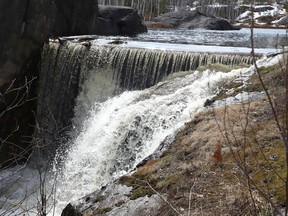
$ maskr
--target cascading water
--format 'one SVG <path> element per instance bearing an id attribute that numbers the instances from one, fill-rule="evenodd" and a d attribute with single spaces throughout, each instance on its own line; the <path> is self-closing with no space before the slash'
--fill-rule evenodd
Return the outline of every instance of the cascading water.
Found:
<path id="1" fill-rule="evenodd" d="M 40 149 L 45 157 L 47 157 L 47 151 L 52 157 L 61 142 L 64 133 L 71 129 L 72 124 L 78 128 L 82 125 L 83 115 L 86 115 L 93 105 L 94 101 L 101 102 L 126 90 L 138 90 L 148 88 L 165 79 L 169 74 L 181 71 L 185 71 L 194 70 L 200 66 L 219 63 L 233 67 L 242 64 L 251 64 L 252 57 L 234 54 L 216 54 L 185 52 L 166 50 L 160 50 L 131 48 L 120 45 L 99 45 L 97 41 L 88 42 L 82 42 L 66 41 L 63 43 L 55 42 L 51 42 L 44 47 L 42 67 L 38 101 L 37 120 L 40 128 L 34 136 L 39 138 L 44 149 Z M 74 123 L 70 122 L 74 116 Z"/>
<path id="2" fill-rule="evenodd" d="M 248 64 L 253 60 L 248 56 L 182 52 L 178 52 L 163 50 L 128 48 L 124 46 L 104 45 L 71 42 L 67 41 L 62 44 L 52 42 L 44 48 L 39 94 L 37 118 L 40 130 L 34 136 L 41 138 L 44 146 L 43 154 L 49 154 L 52 147 L 52 154 L 62 142 L 62 132 L 67 128 L 69 141 L 65 143 L 65 152 L 62 156 L 62 162 L 60 167 L 56 166 L 54 170 L 57 174 L 56 215 L 60 215 L 62 210 L 69 202 L 77 199 L 97 189 L 120 175 L 132 171 L 139 162 L 154 152 L 157 148 L 167 137 L 171 136 L 197 113 L 202 109 L 205 101 L 216 93 L 219 83 L 232 79 L 245 73 L 245 69 L 239 69 L 226 73 L 207 71 L 203 72 L 194 72 L 197 67 L 212 63 L 222 63 L 232 67 L 243 63 Z M 168 75 L 177 72 L 178 76 L 165 81 Z M 186 71 L 189 75 L 184 75 L 180 72 Z M 31 200 L 28 206 L 34 206 Z"/>
<path id="3" fill-rule="evenodd" d="M 78 80 L 78 91 L 73 107 L 74 116 L 72 121 L 74 128 L 70 133 L 71 141 L 67 144 L 68 148 L 60 173 L 57 191 L 58 195 L 58 214 L 68 202 L 76 199 L 100 187 L 121 174 L 129 172 L 142 160 L 151 154 L 166 137 L 172 135 L 202 107 L 206 99 L 212 96 L 216 92 L 210 89 L 216 88 L 218 82 L 224 79 L 232 78 L 239 75 L 240 70 L 225 74 L 221 73 L 193 73 L 188 76 L 178 77 L 151 87 L 157 83 L 164 80 L 169 74 L 182 71 L 192 71 L 202 65 L 219 63 L 228 65 L 232 67 L 242 64 L 250 64 L 252 60 L 249 56 L 180 52 L 176 52 L 164 50 L 157 50 L 130 48 L 112 45 L 84 44 L 67 41 L 60 48 L 52 44 L 47 51 L 44 66 L 52 50 L 58 54 L 54 58 L 56 66 L 55 73 L 67 74 L 70 80 Z M 66 56 L 67 68 L 61 64 L 63 56 Z M 67 69 L 73 71 L 72 76 L 65 72 Z M 125 91 L 150 88 L 142 91 Z M 50 95 L 51 100 L 58 97 L 55 95 Z M 62 88 L 59 84 L 58 93 Z"/>
<path id="4" fill-rule="evenodd" d="M 231 80 L 245 73 L 245 69 L 238 69 L 227 73 L 206 71 L 202 73 L 197 72 L 181 77 L 177 77 L 173 79 L 159 84 L 146 90 L 125 92 L 106 101 L 101 103 L 95 102 L 80 134 L 72 143 L 64 165 L 61 171 L 60 184 L 57 189 L 59 206 L 63 207 L 68 202 L 83 196 L 99 188 L 115 178 L 132 170 L 140 162 L 146 157 L 153 153 L 165 138 L 172 135 L 188 121 L 199 111 L 203 110 L 203 105 L 206 99 L 211 98 L 217 91 L 218 86 L 220 82 Z"/>

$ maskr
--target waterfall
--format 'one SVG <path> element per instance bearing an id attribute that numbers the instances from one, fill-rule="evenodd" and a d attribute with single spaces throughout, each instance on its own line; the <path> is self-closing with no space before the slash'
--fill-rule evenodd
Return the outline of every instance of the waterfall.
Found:
<path id="1" fill-rule="evenodd" d="M 195 115 L 197 111 L 201 110 L 206 99 L 211 97 L 216 93 L 218 82 L 239 76 L 242 70 L 234 70 L 228 73 L 200 72 L 194 72 L 198 67 L 210 64 L 221 64 L 228 65 L 232 68 L 244 64 L 251 64 L 252 57 L 234 54 L 215 54 L 133 48 L 122 45 L 100 45 L 95 42 L 80 42 L 72 41 L 58 42 L 52 41 L 45 45 L 42 57 L 42 67 L 38 101 L 37 120 L 39 129 L 34 136 L 41 138 L 41 143 L 44 147 L 40 151 L 39 156 L 53 159 L 57 149 L 62 161 L 60 168 L 55 166 L 55 172 L 59 174 L 57 188 L 57 209 L 58 215 L 67 203 L 80 197 L 100 187 L 120 175 L 129 172 L 143 159 L 153 153 L 160 143 L 173 134 Z M 59 146 L 64 146 L 64 152 L 59 150 Z"/>
<path id="2" fill-rule="evenodd" d="M 103 102 L 95 102 L 86 119 L 82 130 L 78 136 L 71 141 L 69 151 L 66 157 L 65 163 L 60 172 L 57 198 L 59 206 L 64 207 L 67 203 L 85 195 L 97 189 L 118 177 L 134 169 L 138 163 L 155 151 L 160 144 L 168 137 L 175 134 L 185 123 L 192 119 L 196 113 L 204 109 L 203 105 L 207 98 L 211 98 L 218 90 L 219 84 L 233 79 L 247 73 L 248 69 L 237 69 L 228 73 L 218 72 L 212 72 L 208 70 L 204 72 L 191 72 L 190 74 L 162 82 L 150 88 L 140 91 L 126 91 Z"/>
<path id="3" fill-rule="evenodd" d="M 41 77 L 39 90 L 37 115 L 38 129 L 34 136 L 35 137 L 42 140 L 34 146 L 43 146 L 38 150 L 43 151 L 41 157 L 49 155 L 51 160 L 55 152 L 59 145 L 67 136 L 67 131 L 71 130 L 72 126 L 81 129 L 84 120 L 95 101 L 102 102 L 126 90 L 139 90 L 151 87 L 159 82 L 164 80 L 170 74 L 181 71 L 187 71 L 194 70 L 200 66 L 219 63 L 233 67 L 244 63 L 251 64 L 252 57 L 234 54 L 216 54 L 185 52 L 166 50 L 161 50 L 145 49 L 125 47 L 125 45 L 98 45 L 97 40 L 90 42 L 64 41 L 52 41 L 46 44 L 42 56 L 42 70 L 40 76 Z"/>
<path id="4" fill-rule="evenodd" d="M 216 72 L 211 70 L 195 71 L 199 66 L 221 63 L 233 67 L 253 62 L 251 57 L 233 54 L 227 55 L 133 48 L 122 45 L 100 45 L 96 42 L 86 43 L 71 41 L 62 42 L 52 41 L 45 45 L 42 56 L 42 70 L 40 76 L 40 83 L 38 91 L 37 130 L 34 135 L 38 145 L 42 144 L 36 159 L 43 157 L 53 160 L 52 171 L 44 173 L 47 185 L 45 189 L 49 198 L 51 194 L 57 198 L 55 202 L 50 200 L 48 208 L 51 214 L 55 204 L 56 211 L 55 215 L 61 215 L 61 211 L 68 203 L 81 197 L 101 187 L 119 176 L 131 172 L 145 158 L 154 152 L 161 143 L 172 140 L 176 132 L 198 112 L 204 109 L 204 102 L 215 95 L 223 82 L 228 82 L 240 76 L 250 75 L 251 69 L 235 69 L 228 72 Z M 39 172 L 33 167 L 28 166 L 23 169 L 23 173 L 13 170 L 0 174 L 8 177 L 1 184 L 0 191 L 9 185 L 9 189 L 0 200 L 6 203 L 0 211 L 16 215 L 21 215 L 28 212 L 32 215 L 36 215 L 39 199 Z M 58 161 L 53 161 L 55 155 L 62 158 Z M 55 192 L 50 188 L 56 185 Z M 63 149 L 58 149 L 60 143 Z"/>

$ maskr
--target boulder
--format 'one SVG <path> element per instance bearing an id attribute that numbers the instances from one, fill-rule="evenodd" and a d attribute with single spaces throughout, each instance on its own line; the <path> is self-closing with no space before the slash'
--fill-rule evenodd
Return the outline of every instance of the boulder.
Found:
<path id="1" fill-rule="evenodd" d="M 24 161 L 28 157 L 31 150 L 31 145 L 29 145 L 34 128 L 35 121 L 33 112 L 36 110 L 36 100 L 31 100 L 36 97 L 36 79 L 32 78 L 38 76 L 38 65 L 40 61 L 42 43 L 52 30 L 53 26 L 53 18 L 56 14 L 56 9 L 54 4 L 48 0 L 44 0 L 40 2 L 37 0 L 24 1 L 12 0 L 0 0 L 1 17 L 0 22 L 2 27 L 0 33 L 0 46 L 1 50 L 0 55 L 0 125 L 2 126 L 0 130 L 0 167 L 6 166 Z M 31 85 L 26 84 L 32 81 Z"/>
<path id="2" fill-rule="evenodd" d="M 41 52 L 44 42 L 51 37 L 94 34 L 107 35 L 133 35 L 147 31 L 146 26 L 142 24 L 142 19 L 135 9 L 127 7 L 100 6 L 98 17 L 98 0 L 40 0 L 0 0 L 0 22 L 1 26 L 0 39 L 0 125 L 7 125 L 0 128 L 0 167 L 18 163 L 20 161 L 25 160 L 30 155 L 31 149 L 30 145 L 35 124 L 36 103 L 37 91 L 37 78 L 39 75 L 41 56 Z M 14 91 L 4 95 L 5 90 L 10 88 L 21 90 L 19 91 Z M 29 90 L 25 93 L 27 84 L 30 80 L 29 86 Z M 14 98 L 24 93 L 25 97 Z M 14 79 L 13 86 L 9 86 Z M 15 101 L 18 106 L 14 106 Z"/>
<path id="3" fill-rule="evenodd" d="M 55 1 L 51 0 L 25 0 L 21 1 L 17 0 L 0 0 L 0 10 L 1 8 L 0 19 L 1 28 L 0 35 L 0 87 L 9 81 L 17 75 L 24 71 L 35 52 L 40 52 L 44 42 L 49 36 L 54 35 L 56 36 L 71 35 L 89 34 L 96 30 L 96 25 L 95 21 L 97 17 L 97 0 L 84 0 L 80 1 L 74 0 L 59 0 Z M 13 19 L 11 19 L 11 14 L 13 14 Z"/>
<path id="4" fill-rule="evenodd" d="M 56 0 L 55 3 L 57 10 L 57 14 L 55 20 L 54 28 L 52 33 L 56 36 L 66 36 L 77 35 L 90 34 L 94 34 L 97 28 L 96 24 L 98 13 L 98 0 L 83 0 L 79 1 L 75 0 Z"/>
<path id="5" fill-rule="evenodd" d="M 0 167 L 7 166 L 26 160 L 31 151 L 31 143 L 35 122 L 37 87 L 37 78 L 39 74 L 39 64 L 41 60 L 41 51 L 44 41 L 52 35 L 59 36 L 66 35 L 89 34 L 95 31 L 98 5 L 97 0 L 38 0 L 0 0 L 0 22 L 1 26 L 0 37 L 0 122 L 1 127 L 0 130 Z"/>
<path id="6" fill-rule="evenodd" d="M 99 5 L 98 17 L 97 24 L 98 27 L 95 33 L 101 35 L 135 35 L 141 33 L 147 32 L 147 27 L 144 25 L 142 17 L 138 14 L 137 10 L 134 9 L 130 7 L 114 6 L 103 6 Z"/>
<path id="7" fill-rule="evenodd" d="M 215 16 L 199 12 L 198 10 L 193 10 L 191 11 L 182 11 L 170 12 L 157 17 L 153 19 L 154 22 L 172 26 L 172 27 L 181 28 L 186 28 L 190 29 L 199 28 L 211 30 L 237 30 L 240 28 L 236 28 L 231 25 L 227 20 L 220 18 L 215 17 Z"/>
<path id="8" fill-rule="evenodd" d="M 276 24 L 276 26 L 282 25 L 287 26 L 288 24 L 288 16 L 285 16 L 281 18 L 272 22 L 274 24 Z"/>
<path id="9" fill-rule="evenodd" d="M 127 186 L 128 182 L 125 185 L 125 180 L 133 177 L 123 176 L 121 181 L 117 180 L 105 186 L 100 189 L 89 194 L 78 200 L 72 202 L 67 205 L 62 212 L 61 216 L 96 215 L 123 215 L 135 216 L 144 215 L 156 215 L 160 208 L 163 201 L 157 194 L 153 194 L 149 196 L 145 195 L 134 198 L 132 196 L 133 190 L 136 190 L 131 186 Z"/>

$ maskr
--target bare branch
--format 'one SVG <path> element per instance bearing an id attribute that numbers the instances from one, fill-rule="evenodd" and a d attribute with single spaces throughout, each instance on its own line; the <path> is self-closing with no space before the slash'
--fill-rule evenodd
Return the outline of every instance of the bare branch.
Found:
<path id="1" fill-rule="evenodd" d="M 147 181 L 136 178 L 133 176 L 131 176 L 131 177 L 140 182 L 147 184 L 151 190 L 155 193 L 167 204 L 168 204 L 169 207 L 176 213 L 181 216 L 182 214 L 178 211 L 177 211 L 175 207 L 173 207 L 171 203 L 167 201 L 168 200 L 164 197 L 152 187 L 150 183 Z"/>

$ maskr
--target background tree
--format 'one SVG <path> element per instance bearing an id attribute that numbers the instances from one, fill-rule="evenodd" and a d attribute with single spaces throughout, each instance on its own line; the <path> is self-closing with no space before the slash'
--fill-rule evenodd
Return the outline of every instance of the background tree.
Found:
<path id="1" fill-rule="evenodd" d="M 99 0 L 99 4 L 104 5 L 112 5 L 127 6 L 135 8 L 139 11 L 140 14 L 144 16 L 145 20 L 151 20 L 152 18 L 171 11 L 184 10 L 191 8 L 196 8 L 202 12 L 207 13 L 227 19 L 233 22 L 238 15 L 243 12 L 238 6 L 241 4 L 251 4 L 251 1 L 243 1 L 243 2 L 236 0 L 203 0 L 199 1 L 193 0 L 148 0 L 144 1 L 140 0 Z M 256 4 L 268 4 L 266 3 L 273 4 L 277 2 L 274 0 L 267 1 L 259 0 Z"/>

